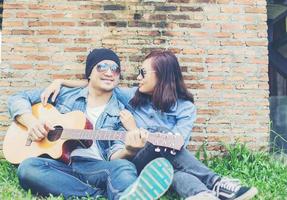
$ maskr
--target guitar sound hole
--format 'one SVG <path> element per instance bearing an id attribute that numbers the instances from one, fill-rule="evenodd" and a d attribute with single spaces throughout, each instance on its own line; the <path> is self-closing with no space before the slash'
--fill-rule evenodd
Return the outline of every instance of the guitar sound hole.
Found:
<path id="1" fill-rule="evenodd" d="M 49 131 L 48 135 L 47 137 L 49 141 L 55 141 L 59 139 L 60 138 L 63 131 L 63 127 L 61 126 L 56 126 L 55 125 L 54 130 Z"/>

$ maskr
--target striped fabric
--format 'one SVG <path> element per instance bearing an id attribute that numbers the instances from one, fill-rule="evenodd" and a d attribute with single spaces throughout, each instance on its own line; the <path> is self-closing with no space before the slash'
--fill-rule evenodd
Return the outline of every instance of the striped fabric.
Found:
<path id="1" fill-rule="evenodd" d="M 121 194 L 120 200 L 152 200 L 157 199 L 163 195 L 168 189 L 172 182 L 173 176 L 174 171 L 172 166 L 169 161 L 163 158 L 157 158 L 152 161 L 147 165 L 145 167 L 140 174 L 137 180 Z"/>

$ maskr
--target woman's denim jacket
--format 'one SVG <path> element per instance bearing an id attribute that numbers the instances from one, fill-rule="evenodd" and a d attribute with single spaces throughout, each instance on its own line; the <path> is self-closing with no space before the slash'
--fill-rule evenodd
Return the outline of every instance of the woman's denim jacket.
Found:
<path id="1" fill-rule="evenodd" d="M 151 102 L 150 102 L 143 106 L 139 106 L 134 109 L 129 103 L 135 94 L 135 92 L 139 88 L 135 87 L 133 88 L 115 88 L 114 91 L 117 96 L 117 98 L 120 102 L 124 104 L 127 109 L 132 113 L 136 121 L 138 127 L 144 128 L 153 131 L 164 131 L 181 134 L 184 139 L 184 147 L 186 147 L 190 142 L 191 135 L 194 122 L 196 118 L 196 108 L 194 104 L 190 101 L 181 99 L 177 99 L 176 104 L 167 112 L 163 112 L 159 110 L 155 110 Z"/>

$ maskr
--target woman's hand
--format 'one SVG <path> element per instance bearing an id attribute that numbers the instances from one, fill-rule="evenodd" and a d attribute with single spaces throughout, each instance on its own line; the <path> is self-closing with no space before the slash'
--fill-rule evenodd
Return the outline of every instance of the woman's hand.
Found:
<path id="1" fill-rule="evenodd" d="M 144 129 L 136 129 L 126 132 L 125 141 L 125 148 L 119 150 L 113 154 L 112 155 L 110 159 L 112 160 L 117 159 L 132 159 L 137 152 L 144 147 L 148 138 L 148 131 Z"/>
<path id="2" fill-rule="evenodd" d="M 51 101 L 54 102 L 57 96 L 58 95 L 61 88 L 61 86 L 74 87 L 83 87 L 87 86 L 88 82 L 87 80 L 70 80 L 60 79 L 56 79 L 47 87 L 41 95 L 41 101 L 44 106 L 46 105 L 50 96 L 52 95 Z"/>
<path id="3" fill-rule="evenodd" d="M 125 147 L 126 151 L 133 155 L 142 148 L 144 147 L 147 140 L 148 134 L 146 130 L 144 129 L 135 129 L 130 131 L 129 130 L 126 134 L 125 141 Z"/>
<path id="4" fill-rule="evenodd" d="M 46 105 L 50 96 L 52 95 L 51 100 L 53 102 L 54 102 L 56 98 L 59 93 L 62 83 L 63 82 L 62 79 L 57 79 L 53 81 L 44 91 L 41 95 L 41 101 L 44 106 Z"/>
<path id="5" fill-rule="evenodd" d="M 137 126 L 134 118 L 132 114 L 127 110 L 125 109 L 120 112 L 120 119 L 123 125 L 126 130 L 131 131 L 137 129 Z"/>

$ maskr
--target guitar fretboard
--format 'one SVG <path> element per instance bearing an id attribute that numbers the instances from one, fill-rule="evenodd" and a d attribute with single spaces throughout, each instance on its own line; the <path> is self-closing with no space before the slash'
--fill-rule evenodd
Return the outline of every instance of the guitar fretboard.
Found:
<path id="1" fill-rule="evenodd" d="M 125 137 L 125 132 L 123 131 L 119 131 L 101 130 L 91 130 L 83 129 L 85 130 L 77 129 L 64 129 L 62 134 L 61 137 L 63 139 L 83 140 L 119 140 L 124 141 Z"/>

